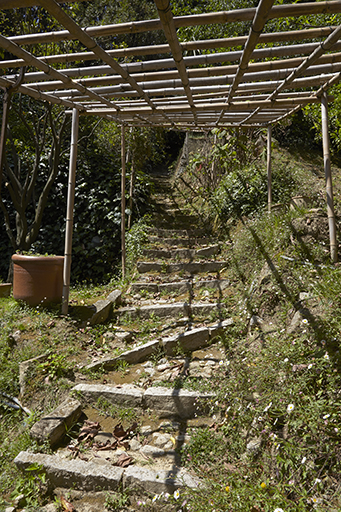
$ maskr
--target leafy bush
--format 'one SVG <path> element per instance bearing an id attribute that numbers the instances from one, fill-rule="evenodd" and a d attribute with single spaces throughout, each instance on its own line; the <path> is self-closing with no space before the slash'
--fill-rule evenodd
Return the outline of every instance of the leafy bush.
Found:
<path id="1" fill-rule="evenodd" d="M 255 164 L 246 167 L 240 170 L 233 170 L 224 177 L 213 195 L 213 203 L 220 220 L 225 221 L 232 218 L 235 219 L 253 214 L 265 209 L 268 201 L 267 192 L 267 177 L 264 168 L 260 168 L 259 162 Z M 282 168 L 276 168 L 272 174 L 272 179 L 273 203 L 277 203 L 288 202 L 295 187 L 295 182 L 292 175 Z"/>

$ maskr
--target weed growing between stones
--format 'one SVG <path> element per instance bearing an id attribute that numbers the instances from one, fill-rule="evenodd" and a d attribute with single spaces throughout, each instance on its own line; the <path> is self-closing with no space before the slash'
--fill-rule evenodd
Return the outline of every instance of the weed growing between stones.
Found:
<path id="1" fill-rule="evenodd" d="M 126 493 L 122 491 L 120 492 L 112 493 L 107 493 L 105 501 L 105 508 L 110 511 L 113 512 L 117 512 L 123 509 L 121 507 L 125 507 L 130 504 L 130 499 L 127 493 Z"/>
<path id="2" fill-rule="evenodd" d="M 117 406 L 112 404 L 102 397 L 100 397 L 96 403 L 96 408 L 101 415 L 106 416 L 110 416 L 119 420 L 123 422 L 124 421 L 130 423 L 136 420 L 138 416 L 137 412 L 134 408 L 124 407 Z"/>
<path id="3" fill-rule="evenodd" d="M 150 220 L 148 216 L 146 216 L 136 222 L 129 231 L 126 236 L 126 252 L 127 266 L 126 270 L 128 276 L 134 272 L 137 260 L 142 256 L 144 247 L 148 241 L 148 234 L 147 232 L 148 224 L 150 224 Z"/>

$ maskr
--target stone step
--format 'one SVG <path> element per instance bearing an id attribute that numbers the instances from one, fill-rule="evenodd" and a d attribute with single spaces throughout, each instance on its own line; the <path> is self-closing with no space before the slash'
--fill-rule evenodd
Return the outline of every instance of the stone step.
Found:
<path id="1" fill-rule="evenodd" d="M 51 455 L 21 451 L 13 461 L 22 472 L 34 466 L 38 468 L 36 472 L 38 476 L 42 470 L 46 477 L 46 483 L 50 491 L 56 488 L 75 489 L 87 492 L 92 491 L 110 490 L 115 491 L 121 487 L 125 490 L 138 490 L 142 489 L 147 492 L 158 494 L 164 492 L 172 493 L 177 489 L 187 487 L 193 488 L 198 486 L 198 482 L 184 469 L 175 469 L 171 476 L 169 471 L 152 469 L 141 466 L 132 465 L 124 469 L 113 465 L 111 461 L 93 459 L 93 461 L 75 460 L 69 460 L 56 455 Z M 35 470 L 30 470 L 30 474 L 34 474 Z"/>
<path id="2" fill-rule="evenodd" d="M 179 294 L 186 293 L 186 292 L 191 293 L 195 290 L 198 290 L 202 288 L 206 288 L 218 290 L 222 291 L 228 288 L 229 284 L 229 280 L 225 279 L 214 279 L 212 280 L 201 280 L 193 282 L 194 281 L 184 281 L 165 283 L 160 284 L 156 283 L 144 282 L 136 282 L 131 285 L 131 291 L 134 292 L 148 291 L 150 293 L 173 293 L 175 292 Z"/>
<path id="3" fill-rule="evenodd" d="M 215 302 L 213 303 L 196 303 L 190 304 L 186 302 L 181 302 L 177 303 L 172 303 L 158 304 L 144 305 L 140 307 L 124 307 L 114 311 L 113 315 L 117 317 L 121 317 L 124 315 L 130 317 L 131 321 L 139 319 L 147 319 L 151 317 L 166 318 L 177 318 L 182 317 L 208 315 L 212 312 L 219 310 L 224 311 L 224 306 L 220 303 Z"/>
<path id="4" fill-rule="evenodd" d="M 154 236 L 149 236 L 149 244 L 160 244 L 167 246 L 175 246 L 193 248 L 206 245 L 211 243 L 210 237 L 194 238 L 191 239 L 187 238 L 166 238 L 160 239 L 160 237 Z"/>
<path id="5" fill-rule="evenodd" d="M 165 238 L 170 237 L 179 237 L 191 239 L 193 238 L 206 236 L 209 234 L 208 230 L 203 228 L 189 229 L 169 229 L 154 227 L 147 227 L 146 232 L 150 233 L 155 236 Z"/>
<path id="6" fill-rule="evenodd" d="M 155 354 L 159 353 L 161 347 L 167 355 L 172 356 L 180 347 L 182 352 L 189 353 L 206 347 L 215 342 L 218 338 L 222 336 L 227 329 L 235 323 L 231 318 L 206 327 L 194 328 L 183 333 L 179 334 L 159 340 L 155 339 L 134 348 L 115 357 L 106 357 L 87 365 L 87 370 L 97 370 L 101 368 L 107 371 L 114 370 L 117 366 L 118 361 L 125 361 L 130 364 L 135 364 L 143 362 L 151 358 Z"/>
<path id="7" fill-rule="evenodd" d="M 151 218 L 151 222 L 156 224 L 163 223 L 176 225 L 179 224 L 198 224 L 198 218 L 196 215 L 192 215 L 172 210 L 170 211 L 163 208 L 162 216 L 160 213 L 152 214 Z"/>
<path id="8" fill-rule="evenodd" d="M 184 271 L 193 274 L 211 272 L 218 272 L 227 267 L 228 265 L 228 261 L 218 261 L 200 262 L 178 263 L 174 263 L 168 264 L 164 262 L 160 261 L 161 262 L 137 262 L 137 269 L 139 273 L 159 272 L 160 273 L 172 273 Z"/>
<path id="9" fill-rule="evenodd" d="M 212 246 L 204 247 L 197 249 L 175 249 L 171 250 L 163 249 L 143 249 L 143 256 L 154 259 L 169 259 L 182 260 L 187 259 L 191 260 L 195 259 L 199 257 L 206 258 L 210 258 L 219 253 L 220 251 L 220 246 L 217 244 Z"/>
<path id="10" fill-rule="evenodd" d="M 132 407 L 143 410 L 149 409 L 157 412 L 159 417 L 187 419 L 192 418 L 199 414 L 204 414 L 206 406 L 203 405 L 199 406 L 198 403 L 203 404 L 205 400 L 213 400 L 214 394 L 206 394 L 188 390 L 153 386 L 145 390 L 136 386 L 130 385 L 123 385 L 117 386 L 98 384 L 77 384 L 72 391 L 78 396 L 80 396 L 89 403 L 96 403 L 99 398 L 103 398 L 113 405 L 120 405 L 126 407 Z"/>

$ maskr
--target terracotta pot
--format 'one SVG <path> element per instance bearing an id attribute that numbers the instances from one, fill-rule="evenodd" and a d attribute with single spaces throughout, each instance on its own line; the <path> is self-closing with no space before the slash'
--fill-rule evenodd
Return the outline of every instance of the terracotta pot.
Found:
<path id="1" fill-rule="evenodd" d="M 12 283 L 0 283 L 0 297 L 7 297 L 11 294 L 10 293 L 12 287 Z"/>
<path id="2" fill-rule="evenodd" d="M 13 266 L 13 297 L 17 300 L 22 300 L 31 306 L 35 306 L 39 304 L 44 304 L 55 302 L 57 303 L 62 301 L 63 277 L 63 268 L 64 256 L 28 256 L 15 254 L 12 256 Z"/>

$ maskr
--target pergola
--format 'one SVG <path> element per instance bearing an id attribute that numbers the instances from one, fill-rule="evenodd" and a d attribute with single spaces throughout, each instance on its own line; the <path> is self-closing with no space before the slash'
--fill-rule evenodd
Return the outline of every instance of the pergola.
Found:
<path id="1" fill-rule="evenodd" d="M 341 75 L 341 26 L 320 26 L 321 14 L 341 14 L 341 0 L 275 5 L 275 0 L 260 0 L 257 8 L 199 14 L 174 17 L 170 0 L 154 0 L 160 18 L 125 23 L 86 27 L 80 27 L 56 0 L 1 0 L 0 9 L 40 6 L 65 29 L 59 31 L 18 35 L 7 37 L 0 35 L 0 46 L 11 55 L 10 59 L 1 61 L 0 87 L 5 90 L 0 149 L 0 170 L 1 174 L 6 134 L 7 116 L 6 97 L 16 91 L 40 100 L 64 106 L 72 116 L 72 132 L 70 157 L 64 271 L 63 313 L 67 313 L 68 306 L 71 260 L 74 194 L 79 115 L 102 116 L 122 126 L 122 243 L 123 273 L 125 264 L 125 184 L 125 128 L 132 126 L 148 127 L 157 126 L 181 130 L 208 130 L 221 127 L 267 127 L 268 135 L 268 207 L 271 212 L 271 126 L 308 104 L 321 103 L 324 161 L 325 168 L 331 256 L 333 262 L 337 261 L 337 249 L 330 160 L 327 105 L 333 98 L 327 96 L 328 89 L 339 82 Z M 247 36 L 181 42 L 176 32 L 181 27 L 227 24 L 249 21 L 251 27 Z M 103 50 L 100 38 L 155 31 L 163 31 L 167 43 L 109 50 Z M 288 30 L 277 32 L 267 32 L 268 20 L 302 16 L 318 16 L 316 24 L 302 30 Z M 78 41 L 86 51 L 35 57 L 34 45 L 38 43 L 55 43 L 55 47 L 67 40 Z"/>

